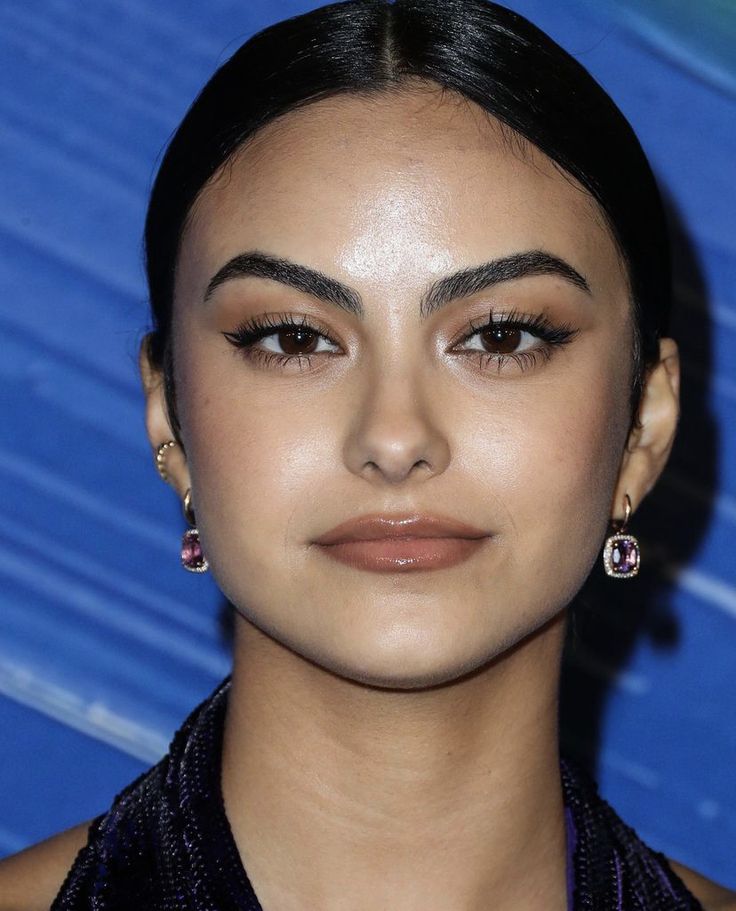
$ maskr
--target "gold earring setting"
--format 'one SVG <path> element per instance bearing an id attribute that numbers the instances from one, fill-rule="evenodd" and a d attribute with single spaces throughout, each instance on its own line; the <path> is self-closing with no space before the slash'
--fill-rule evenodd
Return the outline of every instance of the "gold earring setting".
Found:
<path id="1" fill-rule="evenodd" d="M 616 533 L 608 537 L 604 545 L 603 558 L 604 567 L 608 576 L 619 579 L 630 579 L 638 574 L 640 566 L 640 548 L 638 540 L 632 535 L 627 533 L 626 530 L 631 513 L 631 502 L 628 494 L 625 494 L 625 518 L 620 522 Z"/>

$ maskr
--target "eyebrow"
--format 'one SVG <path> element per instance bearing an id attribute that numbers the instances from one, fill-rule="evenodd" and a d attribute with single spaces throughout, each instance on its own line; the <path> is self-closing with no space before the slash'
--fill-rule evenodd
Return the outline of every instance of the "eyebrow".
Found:
<path id="1" fill-rule="evenodd" d="M 533 276 L 553 275 L 561 278 L 591 296 L 588 281 L 565 260 L 541 250 L 530 250 L 516 253 L 456 272 L 433 282 L 421 298 L 420 314 L 424 319 L 452 301 L 478 293 L 500 283 Z M 204 297 L 206 302 L 218 287 L 230 280 L 246 277 L 262 277 L 281 283 L 325 302 L 331 303 L 361 318 L 365 315 L 362 300 L 357 291 L 315 269 L 259 251 L 251 251 L 235 256 L 219 269 L 209 282 Z"/>

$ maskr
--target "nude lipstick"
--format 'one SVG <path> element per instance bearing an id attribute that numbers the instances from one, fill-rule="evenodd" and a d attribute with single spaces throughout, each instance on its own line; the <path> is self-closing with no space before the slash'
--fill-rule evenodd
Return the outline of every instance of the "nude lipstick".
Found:
<path id="1" fill-rule="evenodd" d="M 376 572 L 402 572 L 445 568 L 463 562 L 479 550 L 491 536 L 486 532 L 450 518 L 426 514 L 418 515 L 372 514 L 354 518 L 342 523 L 313 541 L 325 555 L 358 569 Z"/>

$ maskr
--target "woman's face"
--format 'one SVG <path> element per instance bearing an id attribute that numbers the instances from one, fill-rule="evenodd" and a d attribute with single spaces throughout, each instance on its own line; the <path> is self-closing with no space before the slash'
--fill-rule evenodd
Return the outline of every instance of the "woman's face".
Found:
<path id="1" fill-rule="evenodd" d="M 587 194 L 548 160 L 466 100 L 426 89 L 364 98 L 345 96 L 312 104 L 265 127 L 201 195 L 183 238 L 176 280 L 174 342 L 177 400 L 198 526 L 216 581 L 245 618 L 293 651 L 349 678 L 384 686 L 409 687 L 449 681 L 505 651 L 560 612 L 577 591 L 600 553 L 628 431 L 632 333 L 626 275 L 600 213 Z M 441 568 L 379 572 L 340 563 L 314 540 L 350 517 L 374 514 L 440 514 L 474 526 L 488 535 L 465 561 Z M 252 257 L 222 273 L 208 295 L 209 283 L 232 258 L 256 252 L 294 265 L 280 270 Z M 246 334 L 254 319 L 272 333 L 254 341 Z M 307 331 L 271 330 L 282 320 L 307 324 Z M 330 279 L 322 293 L 304 270 L 315 270 Z M 493 265 L 452 283 L 445 278 L 486 264 Z"/>

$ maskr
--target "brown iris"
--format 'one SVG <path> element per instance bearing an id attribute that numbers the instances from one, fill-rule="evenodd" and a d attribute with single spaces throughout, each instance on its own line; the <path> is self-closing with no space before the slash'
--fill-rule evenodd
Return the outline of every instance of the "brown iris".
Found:
<path id="1" fill-rule="evenodd" d="M 318 334 L 311 330 L 299 327 L 295 328 L 283 329 L 278 332 L 278 340 L 284 352 L 288 354 L 305 354 L 312 353 L 315 349 L 319 338 Z M 306 343 L 308 350 L 303 350 Z"/>
<path id="2" fill-rule="evenodd" d="M 512 327 L 501 327 L 498 326 L 486 328 L 479 333 L 484 345 L 486 345 L 496 353 L 504 354 L 513 353 L 520 344 L 522 331 L 521 329 Z"/>

